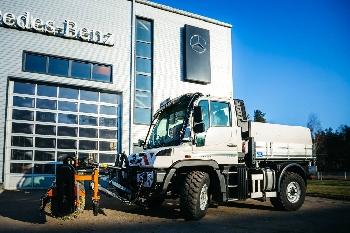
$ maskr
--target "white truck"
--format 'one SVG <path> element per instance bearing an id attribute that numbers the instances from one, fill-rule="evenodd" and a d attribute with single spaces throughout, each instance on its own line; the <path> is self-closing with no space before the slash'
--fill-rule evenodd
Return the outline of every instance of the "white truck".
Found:
<path id="1" fill-rule="evenodd" d="M 206 213 L 210 202 L 216 203 L 243 200 L 250 198 L 264 200 L 268 198 L 275 207 L 286 210 L 297 210 L 304 203 L 308 171 L 308 167 L 316 161 L 313 155 L 311 135 L 308 128 L 247 121 L 243 101 L 226 98 L 218 98 L 210 96 L 205 96 L 200 93 L 184 94 L 176 99 L 164 101 L 159 110 L 155 113 L 145 141 L 140 140 L 138 144 L 144 148 L 142 152 L 129 155 L 119 154 L 114 165 L 103 169 L 99 164 L 93 165 L 80 161 L 76 162 L 75 158 L 67 158 L 63 165 L 58 168 L 56 181 L 42 199 L 41 211 L 51 201 L 52 212 L 61 215 L 84 209 L 85 192 L 76 192 L 83 187 L 80 182 L 88 180 L 92 182 L 94 188 L 93 203 L 94 214 L 98 215 L 98 190 L 126 202 L 143 205 L 149 208 L 160 206 L 165 198 L 169 197 L 180 200 L 180 208 L 185 218 L 195 220 L 202 218 Z"/>
<path id="2" fill-rule="evenodd" d="M 210 96 L 205 96 L 200 93 L 184 94 L 172 100 L 167 100 L 162 103 L 160 108 L 155 114 L 145 141 L 139 140 L 139 145 L 145 149 L 139 153 L 132 154 L 127 157 L 120 156 L 117 160 L 120 167 L 119 174 L 112 176 L 110 183 L 114 188 L 114 192 L 126 199 L 152 207 L 160 205 L 166 197 L 179 198 L 180 202 L 180 208 L 185 218 L 194 220 L 202 218 L 206 214 L 210 201 L 215 203 L 243 200 L 250 198 L 263 200 L 270 199 L 273 206 L 285 210 L 298 210 L 304 202 L 306 189 L 308 166 L 315 162 L 315 158 L 313 154 L 311 134 L 309 128 L 247 121 L 246 117 L 244 101 L 227 98 L 218 98 Z"/>

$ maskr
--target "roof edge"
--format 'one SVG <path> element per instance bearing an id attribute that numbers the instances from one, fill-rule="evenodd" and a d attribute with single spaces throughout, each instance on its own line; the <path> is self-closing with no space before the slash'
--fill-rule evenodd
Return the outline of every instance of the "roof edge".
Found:
<path id="1" fill-rule="evenodd" d="M 197 19 L 214 24 L 221 26 L 227 27 L 228 28 L 232 28 L 232 25 L 228 23 L 223 22 L 207 17 L 192 13 L 182 10 L 178 9 L 168 6 L 153 2 L 146 0 L 136 0 L 136 3 L 138 3 L 142 4 L 156 8 L 170 12 L 186 16 Z"/>

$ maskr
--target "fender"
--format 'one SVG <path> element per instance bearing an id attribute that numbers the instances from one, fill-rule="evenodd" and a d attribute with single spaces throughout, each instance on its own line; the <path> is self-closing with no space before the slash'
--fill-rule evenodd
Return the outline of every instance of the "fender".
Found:
<path id="1" fill-rule="evenodd" d="M 166 176 L 163 183 L 162 192 L 163 194 L 166 193 L 169 184 L 171 180 L 177 169 L 183 168 L 186 167 L 209 167 L 213 169 L 216 173 L 218 179 L 220 183 L 220 189 L 222 193 L 226 193 L 226 183 L 224 177 L 221 173 L 217 162 L 213 160 L 183 160 L 175 162 L 172 166 L 171 166 L 169 171 Z"/>
<path id="2" fill-rule="evenodd" d="M 297 163 L 291 163 L 287 165 L 282 169 L 282 170 L 279 176 L 278 181 L 277 191 L 281 190 L 280 189 L 282 178 L 289 168 L 296 167 L 296 168 L 301 170 L 303 174 L 301 174 L 303 179 L 304 179 L 306 185 L 306 172 L 304 168 L 299 164 Z"/>

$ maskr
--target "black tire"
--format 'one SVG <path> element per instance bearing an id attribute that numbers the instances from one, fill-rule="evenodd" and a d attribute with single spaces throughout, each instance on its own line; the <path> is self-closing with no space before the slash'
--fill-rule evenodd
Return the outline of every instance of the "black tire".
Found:
<path id="1" fill-rule="evenodd" d="M 304 202 L 306 193 L 306 188 L 305 183 L 302 177 L 299 175 L 295 173 L 286 173 L 282 178 L 280 190 L 276 198 L 270 198 L 272 205 L 278 209 L 283 210 L 292 211 L 296 210 L 300 208 Z"/>
<path id="2" fill-rule="evenodd" d="M 209 204 L 209 191 L 210 179 L 208 174 L 204 172 L 200 171 L 194 171 L 187 174 L 183 183 L 182 188 L 180 192 L 180 208 L 186 220 L 198 220 L 206 215 Z"/>

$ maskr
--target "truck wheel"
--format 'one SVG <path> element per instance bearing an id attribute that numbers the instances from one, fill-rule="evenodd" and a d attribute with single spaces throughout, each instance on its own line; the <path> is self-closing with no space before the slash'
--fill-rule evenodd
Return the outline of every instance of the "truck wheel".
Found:
<path id="1" fill-rule="evenodd" d="M 204 172 L 200 171 L 194 171 L 186 175 L 180 195 L 180 208 L 186 220 L 196 220 L 200 219 L 206 215 L 208 207 L 209 203 L 209 191 L 210 179 L 208 174 Z"/>
<path id="2" fill-rule="evenodd" d="M 302 205 L 304 203 L 306 190 L 305 183 L 301 176 L 295 173 L 286 173 L 282 179 L 281 183 L 280 192 L 279 192 L 277 197 L 275 198 L 271 198 L 270 200 L 273 206 L 277 208 L 282 210 L 293 211 L 299 209 Z"/>

